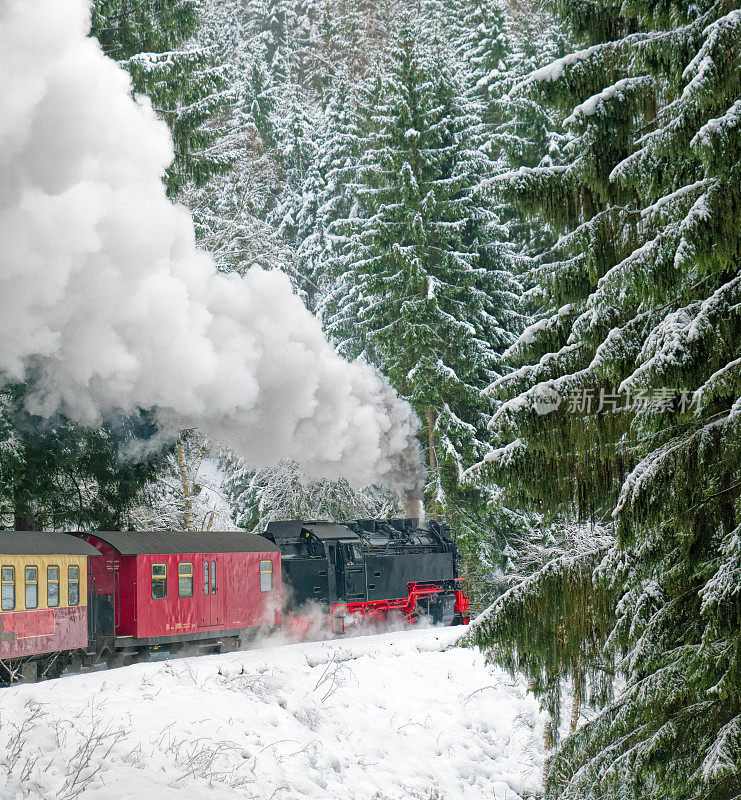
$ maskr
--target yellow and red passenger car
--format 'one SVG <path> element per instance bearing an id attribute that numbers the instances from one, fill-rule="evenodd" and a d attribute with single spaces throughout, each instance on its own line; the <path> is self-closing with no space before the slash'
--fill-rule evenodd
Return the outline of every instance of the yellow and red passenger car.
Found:
<path id="1" fill-rule="evenodd" d="M 90 544 L 75 537 L 59 533 L 15 532 L 0 532 L 0 682 L 9 682 L 21 673 L 34 677 L 38 674 L 55 674 L 55 664 L 62 670 L 68 653 L 88 647 L 87 591 L 88 557 L 100 555 Z"/>

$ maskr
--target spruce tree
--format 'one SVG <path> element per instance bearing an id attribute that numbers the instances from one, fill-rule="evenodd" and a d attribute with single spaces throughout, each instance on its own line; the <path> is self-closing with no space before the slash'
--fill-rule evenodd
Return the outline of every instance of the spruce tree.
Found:
<path id="1" fill-rule="evenodd" d="M 209 3 L 204 5 L 202 23 L 196 38 L 196 46 L 218 54 L 230 81 L 228 91 L 229 102 L 219 113 L 219 134 L 211 146 L 230 165 L 227 171 L 213 175 L 203 186 L 190 179 L 180 190 L 177 198 L 191 210 L 199 245 L 210 253 L 220 270 L 243 272 L 253 266 L 291 270 L 293 251 L 267 219 L 274 207 L 276 188 L 285 178 L 276 150 L 275 131 L 276 90 L 264 62 L 264 44 L 256 40 L 240 3 Z"/>
<path id="2" fill-rule="evenodd" d="M 600 714 L 573 734 L 550 760 L 547 788 L 550 797 L 582 799 L 736 798 L 741 791 L 741 617 L 739 582 L 741 575 L 741 293 L 740 257 L 741 113 L 741 11 L 731 2 L 673 3 L 639 0 L 623 5 L 563 0 L 556 5 L 586 47 L 530 74 L 510 90 L 510 97 L 532 97 L 565 117 L 567 133 L 548 162 L 500 176 L 499 189 L 529 213 L 543 215 L 560 235 L 554 246 L 536 260 L 525 281 L 539 305 L 538 319 L 507 353 L 514 370 L 493 385 L 499 404 L 492 425 L 496 445 L 481 469 L 507 488 L 510 500 L 534 509 L 594 522 L 614 520 L 616 541 L 588 563 L 560 564 L 558 581 L 536 586 L 519 614 L 500 601 L 477 639 L 521 664 L 548 662 L 551 675 L 571 669 L 574 653 L 582 653 L 582 665 L 596 670 L 617 660 L 626 684 Z M 530 615 L 530 630 L 549 625 L 553 606 L 563 609 L 562 626 L 549 637 L 529 637 L 522 627 L 522 614 Z"/>
<path id="3" fill-rule="evenodd" d="M 488 102 L 498 94 L 498 87 L 509 71 L 506 62 L 513 49 L 506 5 L 498 1 L 492 3 L 485 0 L 463 0 L 454 5 L 455 13 L 453 17 L 457 20 L 456 41 L 459 57 L 470 76 L 469 81 L 471 92 Z"/>
<path id="4" fill-rule="evenodd" d="M 474 143 L 479 118 L 473 105 L 461 98 L 460 90 L 440 59 L 431 55 L 408 33 L 394 54 L 391 67 L 378 83 L 378 100 L 366 105 L 367 133 L 361 138 L 354 187 L 358 207 L 343 226 L 347 238 L 341 262 L 349 270 L 345 297 L 334 295 L 336 312 L 328 322 L 345 355 L 365 355 L 387 374 L 395 386 L 414 406 L 422 421 L 432 480 L 427 491 L 430 512 L 454 514 L 453 495 L 476 494 L 459 484 L 464 467 L 479 453 L 485 421 L 479 390 L 496 376 L 500 353 L 511 340 L 515 317 L 508 314 L 513 292 L 506 259 L 496 235 L 497 222 L 482 195 L 481 183 L 491 165 Z"/>
<path id="5" fill-rule="evenodd" d="M 223 454 L 222 463 L 228 477 L 225 484 L 225 490 L 233 511 L 233 520 L 240 527 L 252 532 L 262 532 L 270 521 L 292 519 L 342 521 L 351 519 L 396 517 L 401 512 L 388 490 L 372 486 L 356 490 L 343 479 L 335 481 L 311 479 L 304 475 L 297 464 L 291 461 L 282 461 L 272 467 L 257 470 L 251 469 L 241 460 L 230 454 Z"/>
<path id="6" fill-rule="evenodd" d="M 116 530 L 128 525 L 128 513 L 137 500 L 138 493 L 154 475 L 161 457 L 162 447 L 146 447 L 156 430 L 147 415 L 111 420 L 99 429 L 87 429 L 73 424 L 63 418 L 44 420 L 30 414 L 23 408 L 23 386 L 4 387 L 0 394 L 0 528 L 20 530 Z"/>
<path id="7" fill-rule="evenodd" d="M 337 224 L 348 217 L 355 202 L 354 194 L 350 185 L 354 173 L 353 165 L 359 153 L 358 116 L 356 112 L 356 93 L 348 81 L 339 81 L 325 111 L 319 117 L 314 128 L 317 139 L 315 152 L 305 180 L 298 191 L 292 193 L 288 186 L 276 215 L 282 220 L 281 233 L 290 237 L 296 249 L 296 269 L 309 306 L 313 310 L 321 310 L 326 303 L 327 297 L 344 277 L 335 257 L 338 239 L 342 237 Z"/>
<path id="8" fill-rule="evenodd" d="M 168 193 L 175 196 L 188 180 L 202 186 L 213 175 L 225 172 L 231 164 L 231 158 L 221 148 L 212 146 L 223 132 L 215 121 L 218 113 L 229 104 L 228 76 L 209 50 L 195 46 L 192 40 L 199 28 L 201 20 L 198 0 L 162 0 L 154 4 L 146 0 L 94 0 L 92 5 L 91 34 L 98 39 L 104 52 L 127 68 L 132 78 L 134 92 L 149 96 L 157 114 L 168 123 L 173 138 L 175 157 L 167 172 Z"/>

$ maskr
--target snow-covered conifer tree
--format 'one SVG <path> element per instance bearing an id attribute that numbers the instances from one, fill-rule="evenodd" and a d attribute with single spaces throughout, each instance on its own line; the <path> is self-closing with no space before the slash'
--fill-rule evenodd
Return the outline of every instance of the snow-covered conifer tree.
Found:
<path id="1" fill-rule="evenodd" d="M 378 83 L 377 101 L 366 105 L 367 132 L 360 142 L 355 189 L 358 207 L 342 226 L 347 236 L 341 261 L 351 275 L 346 296 L 333 296 L 335 312 L 328 320 L 330 328 L 348 355 L 364 354 L 388 375 L 399 391 L 411 401 L 423 421 L 432 482 L 427 492 L 431 512 L 453 511 L 449 493 L 457 491 L 464 466 L 479 452 L 484 412 L 477 392 L 498 370 L 498 353 L 510 343 L 516 318 L 511 312 L 512 286 L 506 256 L 496 234 L 497 221 L 488 208 L 479 186 L 492 165 L 474 144 L 479 120 L 474 105 L 466 100 L 440 58 L 428 54 L 409 31 L 394 54 L 393 63 Z"/>
<path id="2" fill-rule="evenodd" d="M 506 5 L 499 0 L 493 3 L 486 0 L 462 0 L 454 5 L 458 24 L 456 34 L 458 55 L 470 76 L 469 80 L 474 94 L 489 101 L 497 92 L 497 88 L 508 72 L 506 61 L 512 52 L 513 48 Z"/>
<path id="3" fill-rule="evenodd" d="M 177 198 L 192 211 L 199 244 L 210 252 L 221 269 L 242 272 L 254 265 L 270 268 L 279 267 L 292 272 L 293 250 L 267 218 L 275 203 L 275 195 L 284 180 L 284 172 L 276 150 L 275 133 L 276 88 L 266 67 L 265 45 L 255 28 L 255 24 L 241 3 L 210 1 L 202 5 L 202 22 L 195 41 L 197 47 L 217 55 L 229 82 L 226 91 L 228 101 L 218 113 L 218 133 L 211 145 L 210 152 L 219 152 L 230 167 L 224 173 L 214 175 L 203 185 L 191 180 L 181 188 Z"/>
<path id="4" fill-rule="evenodd" d="M 564 115 L 567 132 L 551 162 L 506 173 L 497 177 L 497 185 L 528 212 L 542 214 L 560 234 L 553 248 L 536 260 L 525 281 L 540 314 L 506 355 L 516 370 L 494 382 L 491 392 L 501 403 L 491 424 L 496 447 L 482 467 L 521 504 L 598 522 L 614 517 L 618 542 L 584 586 L 591 593 L 592 625 L 605 641 L 605 664 L 617 655 L 627 685 L 601 713 L 571 736 L 550 762 L 548 793 L 558 798 L 734 798 L 741 790 L 739 722 L 741 715 L 739 569 L 741 509 L 741 299 L 739 201 L 740 170 L 741 12 L 732 2 L 669 3 L 641 0 L 622 6 L 564 0 L 558 7 L 586 47 L 526 76 L 510 90 L 510 98 L 531 97 Z M 567 607 L 561 648 L 550 651 L 559 667 L 559 652 L 578 652 L 586 629 L 570 622 Z M 523 655 L 532 647 L 515 624 L 495 636 Z M 536 592 L 528 607 L 535 625 L 543 623 L 552 599 Z"/>
<path id="5" fill-rule="evenodd" d="M 399 511 L 391 493 L 379 487 L 368 487 L 354 490 L 345 480 L 333 481 L 311 479 L 304 475 L 294 461 L 282 461 L 273 467 L 254 471 L 241 461 L 226 453 L 222 461 L 229 476 L 225 485 L 226 495 L 231 505 L 233 518 L 238 526 L 254 532 L 262 532 L 269 521 L 291 519 L 340 521 L 354 519 L 398 516 Z"/>
<path id="6" fill-rule="evenodd" d="M 145 0 L 94 0 L 92 11 L 91 32 L 100 42 L 104 52 L 127 68 L 132 77 L 134 91 L 148 95 L 157 114 L 166 121 L 172 133 L 176 156 L 167 173 L 168 193 L 175 195 L 188 180 L 202 186 L 212 175 L 226 172 L 231 161 L 220 147 L 211 147 L 220 135 L 216 114 L 229 102 L 227 90 L 229 83 L 225 70 L 208 50 L 197 46 L 193 40 L 202 20 L 197 0 L 163 0 L 155 5 Z"/>
<path id="7" fill-rule="evenodd" d="M 146 454 L 130 452 L 156 432 L 147 414 L 111 419 L 97 430 L 73 424 L 60 415 L 52 420 L 42 420 L 27 411 L 24 406 L 24 385 L 5 385 L 0 392 L 0 529 L 31 530 L 117 530 L 127 525 L 129 511 L 136 504 L 139 491 L 154 475 L 160 460 L 160 452 L 154 447 Z"/>
<path id="8" fill-rule="evenodd" d="M 353 165 L 357 157 L 359 137 L 357 129 L 358 117 L 354 90 L 349 81 L 341 81 L 326 108 L 319 117 L 314 128 L 317 139 L 314 158 L 300 190 L 293 193 L 287 190 L 275 216 L 290 222 L 296 248 L 297 272 L 303 279 L 302 285 L 311 308 L 321 307 L 344 277 L 336 256 L 341 235 L 336 229 L 338 222 L 348 217 L 355 201 L 350 183 L 354 175 Z M 287 223 L 281 229 L 286 234 L 291 232 Z"/>

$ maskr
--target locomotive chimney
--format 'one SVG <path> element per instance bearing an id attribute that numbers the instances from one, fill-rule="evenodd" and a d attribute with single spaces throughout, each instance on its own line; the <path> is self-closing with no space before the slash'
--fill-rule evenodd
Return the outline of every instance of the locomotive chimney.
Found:
<path id="1" fill-rule="evenodd" d="M 408 497 L 404 503 L 404 513 L 406 518 L 414 519 L 415 518 L 422 522 L 425 517 L 424 505 L 422 499 L 418 497 Z"/>

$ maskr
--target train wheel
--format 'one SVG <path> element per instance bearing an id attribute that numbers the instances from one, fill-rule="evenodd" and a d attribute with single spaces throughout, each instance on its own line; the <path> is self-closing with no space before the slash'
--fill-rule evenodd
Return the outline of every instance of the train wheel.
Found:
<path id="1" fill-rule="evenodd" d="M 69 672 L 74 673 L 79 673 L 82 669 L 85 663 L 84 659 L 80 654 L 75 654 L 69 658 L 67 668 Z"/>

